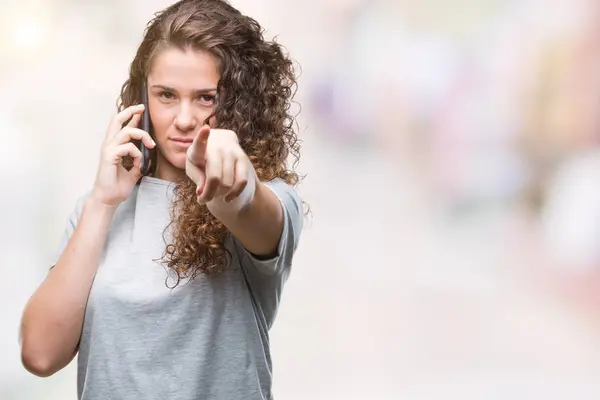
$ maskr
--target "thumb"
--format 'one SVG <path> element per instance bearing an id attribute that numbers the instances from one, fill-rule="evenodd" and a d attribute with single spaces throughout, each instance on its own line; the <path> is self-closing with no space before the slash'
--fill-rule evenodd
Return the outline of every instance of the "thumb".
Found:
<path id="1" fill-rule="evenodd" d="M 210 134 L 211 130 L 209 125 L 204 125 L 200 130 L 195 138 L 193 143 L 191 147 L 189 148 L 187 158 L 194 164 L 198 166 L 203 166 L 205 163 L 205 158 L 208 141 Z"/>
<path id="2" fill-rule="evenodd" d="M 196 184 L 197 188 L 197 193 L 201 193 L 203 191 L 206 181 L 206 176 L 205 172 L 202 167 L 195 164 L 190 160 L 188 155 L 188 159 L 186 161 L 186 175 Z"/>
<path id="3" fill-rule="evenodd" d="M 133 159 L 133 165 L 132 169 L 128 172 L 128 174 L 132 180 L 136 182 L 142 177 L 141 166 L 141 157 L 137 157 Z"/>

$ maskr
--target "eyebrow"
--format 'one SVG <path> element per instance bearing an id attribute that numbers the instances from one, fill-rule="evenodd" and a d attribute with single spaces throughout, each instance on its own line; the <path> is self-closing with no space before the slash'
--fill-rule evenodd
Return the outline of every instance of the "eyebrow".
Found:
<path id="1" fill-rule="evenodd" d="M 204 88 L 202 89 L 194 89 L 193 92 L 195 94 L 204 94 L 217 91 L 217 88 Z M 177 90 L 173 88 L 167 86 L 161 85 L 153 85 L 152 88 L 156 88 L 172 92 L 177 93 Z"/>

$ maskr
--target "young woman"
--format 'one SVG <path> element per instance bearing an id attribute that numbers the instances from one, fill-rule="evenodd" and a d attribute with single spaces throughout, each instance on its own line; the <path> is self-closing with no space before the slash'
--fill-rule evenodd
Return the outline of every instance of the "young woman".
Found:
<path id="1" fill-rule="evenodd" d="M 21 329 L 23 366 L 38 376 L 50 376 L 66 366 L 78 352 L 78 399 L 121 399 L 236 400 L 271 399 L 271 362 L 268 331 L 272 326 L 302 228 L 302 203 L 293 188 L 299 181 L 297 174 L 285 167 L 288 156 L 299 157 L 299 144 L 289 110 L 295 82 L 292 64 L 277 44 L 263 40 L 260 25 L 221 0 L 183 0 L 162 11 L 150 22 L 121 91 L 119 112 L 109 124 L 93 189 L 79 200 L 67 227 L 65 238 L 47 278 L 32 296 L 24 312 Z M 148 94 L 148 109 L 153 128 L 150 133 L 137 128 L 144 110 L 141 97 L 145 86 Z M 151 171 L 142 178 L 139 140 L 151 151 Z"/>

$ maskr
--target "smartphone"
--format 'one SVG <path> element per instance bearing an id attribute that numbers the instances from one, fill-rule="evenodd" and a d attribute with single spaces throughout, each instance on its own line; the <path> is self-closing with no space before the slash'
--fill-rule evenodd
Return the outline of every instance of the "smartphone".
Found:
<path id="1" fill-rule="evenodd" d="M 145 81 L 142 85 L 141 94 L 141 100 L 144 105 L 144 111 L 142 115 L 141 124 L 139 128 L 147 132 L 152 136 L 153 136 L 151 120 L 150 119 L 148 100 L 148 94 L 147 85 Z M 142 154 L 141 167 L 140 165 L 142 175 L 145 176 L 149 174 L 151 165 L 151 157 L 150 150 L 144 145 L 143 141 L 140 141 L 140 150 Z"/>

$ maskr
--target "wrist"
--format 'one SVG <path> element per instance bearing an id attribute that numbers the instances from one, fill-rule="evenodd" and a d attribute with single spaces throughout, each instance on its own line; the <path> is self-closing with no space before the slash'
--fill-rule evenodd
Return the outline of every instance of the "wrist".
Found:
<path id="1" fill-rule="evenodd" d="M 108 205 L 99 200 L 92 196 L 91 196 L 86 199 L 84 204 L 82 213 L 89 214 L 100 217 L 112 218 L 118 206 L 119 205 Z"/>

